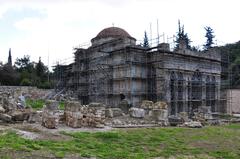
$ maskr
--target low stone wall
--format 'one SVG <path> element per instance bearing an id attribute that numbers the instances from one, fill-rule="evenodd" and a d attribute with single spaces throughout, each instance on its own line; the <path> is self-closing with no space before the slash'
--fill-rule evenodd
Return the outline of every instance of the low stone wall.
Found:
<path id="1" fill-rule="evenodd" d="M 51 89 L 39 89 L 35 87 L 19 86 L 0 86 L 0 94 L 2 93 L 9 94 L 7 95 L 15 99 L 16 99 L 23 93 L 25 93 L 27 97 L 29 97 L 35 99 L 39 99 L 45 97 L 48 93 L 52 91 Z"/>

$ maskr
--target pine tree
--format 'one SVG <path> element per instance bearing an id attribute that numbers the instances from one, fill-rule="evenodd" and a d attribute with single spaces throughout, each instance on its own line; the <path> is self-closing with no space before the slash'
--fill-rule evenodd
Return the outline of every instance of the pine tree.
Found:
<path id="1" fill-rule="evenodd" d="M 214 45 L 213 39 L 216 37 L 212 34 L 214 33 L 212 28 L 207 26 L 205 27 L 204 28 L 206 32 L 205 38 L 206 37 L 207 38 L 206 43 L 204 46 L 204 49 L 207 50 L 212 47 L 213 43 Z"/>
<path id="2" fill-rule="evenodd" d="M 12 66 L 12 60 L 11 51 L 11 47 L 9 50 L 8 63 L 6 63 L 10 66 Z"/>
<path id="3" fill-rule="evenodd" d="M 148 48 L 149 48 L 149 46 L 148 37 L 146 32 L 145 30 L 144 35 L 143 47 Z"/>
<path id="4" fill-rule="evenodd" d="M 41 78 L 41 76 L 42 78 L 45 72 L 45 66 L 44 65 L 41 61 L 41 57 L 39 57 L 39 60 L 36 66 L 36 72 L 37 76 Z"/>
<path id="5" fill-rule="evenodd" d="M 190 38 L 189 38 L 187 33 L 185 33 L 184 29 L 184 25 L 182 26 L 181 27 L 180 20 L 178 20 L 178 30 L 176 39 L 175 43 L 176 41 L 176 45 L 175 50 L 179 49 L 179 44 L 183 41 L 185 44 L 187 49 L 191 49 L 191 44 L 190 46 L 191 41 Z"/>

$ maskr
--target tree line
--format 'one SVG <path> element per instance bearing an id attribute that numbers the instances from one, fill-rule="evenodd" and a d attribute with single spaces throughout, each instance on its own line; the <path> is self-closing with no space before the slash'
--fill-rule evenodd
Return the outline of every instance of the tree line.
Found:
<path id="1" fill-rule="evenodd" d="M 185 32 L 184 25 L 181 25 L 180 20 L 178 22 L 178 30 L 176 34 L 175 47 L 175 48 L 173 49 L 178 50 L 181 43 L 183 43 L 187 49 L 194 51 L 201 51 L 195 46 L 191 46 L 191 41 L 188 35 L 189 34 Z M 204 27 L 204 28 L 206 32 L 205 37 L 206 37 L 206 41 L 204 45 L 203 51 L 205 51 L 209 49 L 214 45 L 214 41 L 213 40 L 215 37 L 213 29 L 209 26 Z M 142 46 L 146 48 L 150 48 L 149 41 L 146 31 L 144 33 L 143 43 Z"/>
<path id="2" fill-rule="evenodd" d="M 40 56 L 38 62 L 31 61 L 29 55 L 25 55 L 21 58 L 17 58 L 14 64 L 12 64 L 11 48 L 9 51 L 8 61 L 6 64 L 0 63 L 0 85 L 4 85 L 25 86 L 36 86 L 39 88 L 51 88 L 52 86 L 52 82 L 50 82 L 50 78 L 51 74 L 48 69 L 41 60 Z"/>

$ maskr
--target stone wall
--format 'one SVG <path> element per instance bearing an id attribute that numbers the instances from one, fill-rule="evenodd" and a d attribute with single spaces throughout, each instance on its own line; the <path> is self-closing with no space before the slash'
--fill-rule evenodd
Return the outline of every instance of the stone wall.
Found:
<path id="1" fill-rule="evenodd" d="M 226 97 L 227 103 L 226 101 L 227 107 L 227 112 L 228 114 L 232 114 L 237 113 L 235 114 L 240 114 L 240 89 L 228 89 L 230 90 L 226 90 Z"/>
<path id="2" fill-rule="evenodd" d="M 66 124 L 67 125 L 74 128 L 87 127 L 103 127 L 104 122 L 105 118 L 105 107 L 102 106 L 104 105 L 98 104 L 81 105 L 79 102 L 75 101 L 70 101 L 66 103 L 64 113 Z"/>
<path id="3" fill-rule="evenodd" d="M 43 98 L 44 97 L 52 91 L 51 89 L 39 89 L 36 87 L 19 86 L 0 86 L 0 93 L 3 92 L 7 93 L 15 99 L 16 99 L 22 94 L 20 93 L 25 93 L 27 97 L 29 97 L 35 99 Z"/>

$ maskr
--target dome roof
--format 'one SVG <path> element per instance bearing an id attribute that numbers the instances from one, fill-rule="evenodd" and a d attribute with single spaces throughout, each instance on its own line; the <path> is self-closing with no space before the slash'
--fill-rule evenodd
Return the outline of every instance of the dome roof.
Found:
<path id="1" fill-rule="evenodd" d="M 112 37 L 113 38 L 130 38 L 135 39 L 128 34 L 130 33 L 128 33 L 123 29 L 116 27 L 108 27 L 110 28 L 106 28 L 102 30 L 102 31 L 98 33 L 98 35 L 94 38 L 91 40 L 97 40 L 99 39 Z"/>

